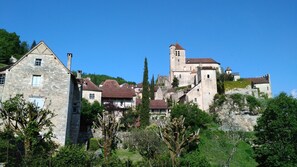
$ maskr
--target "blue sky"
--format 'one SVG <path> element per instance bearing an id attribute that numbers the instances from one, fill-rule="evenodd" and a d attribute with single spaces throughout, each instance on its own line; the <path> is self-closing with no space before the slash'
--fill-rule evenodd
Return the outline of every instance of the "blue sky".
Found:
<path id="1" fill-rule="evenodd" d="M 272 89 L 275 96 L 282 91 L 289 93 L 297 89 L 297 0 L 189 0 L 185 1 L 165 0 L 128 0 L 124 1 L 118 0 L 88 0 L 84 1 L 62 0 L 47 0 L 42 1 L 32 0 L 23 1 L 11 0 L 0 0 L 0 27 L 10 32 L 15 32 L 20 35 L 21 39 L 31 44 L 33 40 L 39 41 L 43 40 L 66 65 L 66 52 L 73 52 L 73 59 L 72 70 L 80 69 L 87 73 L 107 74 L 113 76 L 119 76 L 131 81 L 141 82 L 142 78 L 144 58 L 148 57 L 149 75 L 169 75 L 169 45 L 177 42 L 186 49 L 187 58 L 195 57 L 199 58 L 210 57 L 221 63 L 222 67 L 230 66 L 234 72 L 239 72 L 242 77 L 255 77 L 264 75 L 268 73 L 271 75 Z"/>

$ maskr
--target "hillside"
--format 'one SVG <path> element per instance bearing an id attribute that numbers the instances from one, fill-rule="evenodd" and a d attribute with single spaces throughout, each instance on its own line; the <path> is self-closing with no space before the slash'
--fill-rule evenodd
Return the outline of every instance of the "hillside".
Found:
<path id="1" fill-rule="evenodd" d="M 97 85 L 99 85 L 106 80 L 111 79 L 115 80 L 120 84 L 127 83 L 132 84 L 136 84 L 136 83 L 131 81 L 127 81 L 121 77 L 114 77 L 102 74 L 93 74 L 83 73 L 82 76 L 84 78 L 90 78 L 92 82 L 96 84 Z M 73 73 L 76 74 L 76 72 Z"/>

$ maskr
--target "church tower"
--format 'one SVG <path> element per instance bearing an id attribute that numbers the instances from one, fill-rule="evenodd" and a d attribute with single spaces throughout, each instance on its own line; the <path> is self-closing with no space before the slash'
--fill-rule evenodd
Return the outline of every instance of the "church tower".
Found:
<path id="1" fill-rule="evenodd" d="M 175 73 L 175 72 L 182 71 L 184 70 L 185 66 L 185 58 L 186 60 L 185 53 L 185 49 L 181 47 L 177 42 L 176 44 L 174 44 L 170 45 L 170 77 L 170 82 L 172 83 Z"/>

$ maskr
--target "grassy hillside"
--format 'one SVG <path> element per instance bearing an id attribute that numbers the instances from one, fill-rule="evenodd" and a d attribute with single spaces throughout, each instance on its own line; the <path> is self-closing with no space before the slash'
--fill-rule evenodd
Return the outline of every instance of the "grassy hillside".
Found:
<path id="1" fill-rule="evenodd" d="M 212 131 L 208 130 L 201 134 L 200 143 L 199 147 L 200 149 L 201 154 L 210 162 L 211 166 L 222 166 L 227 162 L 228 156 L 232 150 L 233 146 L 233 145 L 229 137 L 225 132 L 216 130 Z M 233 167 L 239 167 L 237 166 L 246 167 L 253 167 L 258 166 L 256 162 L 253 158 L 253 151 L 250 145 L 244 141 L 240 141 L 236 148 L 237 148 L 232 159 L 231 160 L 230 166 Z"/>

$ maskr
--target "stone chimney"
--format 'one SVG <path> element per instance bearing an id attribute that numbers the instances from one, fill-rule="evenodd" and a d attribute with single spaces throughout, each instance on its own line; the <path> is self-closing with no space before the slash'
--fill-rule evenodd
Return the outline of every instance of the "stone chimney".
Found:
<path id="1" fill-rule="evenodd" d="M 77 73 L 77 79 L 81 79 L 82 77 L 82 70 L 78 70 Z"/>
<path id="2" fill-rule="evenodd" d="M 72 53 L 67 53 L 68 60 L 67 61 L 67 67 L 71 72 L 71 67 L 72 57 Z"/>

